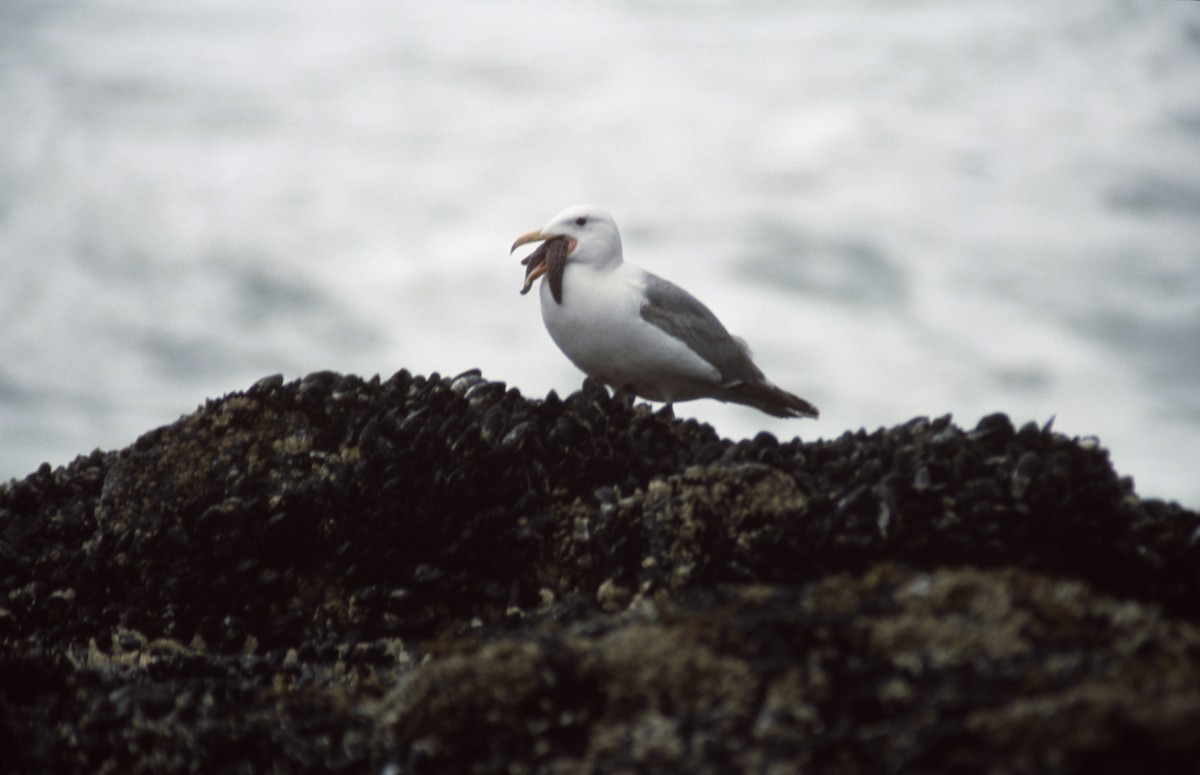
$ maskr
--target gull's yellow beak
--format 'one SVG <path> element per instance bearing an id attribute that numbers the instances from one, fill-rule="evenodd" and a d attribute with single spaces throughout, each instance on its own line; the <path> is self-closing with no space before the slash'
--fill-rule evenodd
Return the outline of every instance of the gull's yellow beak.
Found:
<path id="1" fill-rule="evenodd" d="M 523 245 L 548 239 L 551 235 L 544 235 L 540 229 L 529 232 L 518 237 L 514 242 L 510 250 L 510 254 L 518 248 Z"/>

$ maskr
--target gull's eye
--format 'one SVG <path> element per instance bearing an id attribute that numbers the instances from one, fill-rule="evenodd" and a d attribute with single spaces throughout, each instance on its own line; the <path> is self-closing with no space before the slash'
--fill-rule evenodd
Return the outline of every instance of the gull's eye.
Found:
<path id="1" fill-rule="evenodd" d="M 574 221 L 575 225 L 582 227 L 582 226 L 586 225 L 588 219 L 584 216 L 579 216 Z"/>

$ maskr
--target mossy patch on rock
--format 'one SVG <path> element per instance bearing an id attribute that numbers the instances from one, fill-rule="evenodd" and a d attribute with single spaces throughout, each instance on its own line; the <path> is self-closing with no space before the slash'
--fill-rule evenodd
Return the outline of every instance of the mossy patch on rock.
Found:
<path id="1" fill-rule="evenodd" d="M 1200 719 L 1200 626 L 1170 621 L 1157 610 L 1095 594 L 1088 586 L 1014 570 L 945 570 L 924 572 L 883 565 L 861 576 L 835 575 L 803 588 L 729 587 L 683 603 L 647 601 L 622 615 L 478 642 L 418 668 L 385 698 L 379 722 L 408 748 L 407 764 L 413 772 L 478 771 L 617 772 L 657 768 L 704 773 L 836 769 L 853 772 L 941 771 L 996 762 L 1081 772 L 1180 761 L 1196 747 L 1189 734 Z"/>

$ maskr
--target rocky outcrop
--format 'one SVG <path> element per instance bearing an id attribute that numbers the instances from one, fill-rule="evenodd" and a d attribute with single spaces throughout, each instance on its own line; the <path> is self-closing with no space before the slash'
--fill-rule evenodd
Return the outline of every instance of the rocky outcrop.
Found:
<path id="1" fill-rule="evenodd" d="M 450 378 L 399 373 L 385 381 L 322 373 L 288 384 L 274 377 L 219 400 L 115 453 L 96 452 L 57 470 L 46 466 L 0 491 L 0 769 L 100 771 L 695 772 L 1191 771 L 1200 747 L 1200 516 L 1176 505 L 1140 499 L 1097 444 L 994 415 L 963 431 L 947 417 L 820 441 L 782 443 L 767 433 L 736 443 L 590 383 L 565 399 L 531 400 L 474 372 Z"/>

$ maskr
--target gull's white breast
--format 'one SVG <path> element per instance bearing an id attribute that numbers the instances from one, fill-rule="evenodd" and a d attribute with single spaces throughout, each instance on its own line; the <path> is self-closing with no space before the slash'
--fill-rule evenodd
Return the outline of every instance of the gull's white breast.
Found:
<path id="1" fill-rule="evenodd" d="M 563 304 L 557 304 L 545 279 L 539 290 L 543 321 L 553 340 L 575 365 L 587 374 L 616 387 L 627 383 L 635 385 L 639 394 L 652 400 L 679 401 L 710 395 L 712 387 L 721 383 L 720 372 L 680 341 L 641 317 L 645 283 L 643 271 L 626 263 L 597 270 L 587 264 L 567 261 L 563 278 Z"/>

